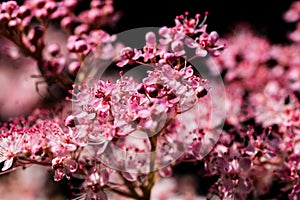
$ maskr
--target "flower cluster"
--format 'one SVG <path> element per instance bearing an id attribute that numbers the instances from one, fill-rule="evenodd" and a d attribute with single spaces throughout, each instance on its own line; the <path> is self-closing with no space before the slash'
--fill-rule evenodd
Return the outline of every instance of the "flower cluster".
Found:
<path id="1" fill-rule="evenodd" d="M 73 99 L 66 95 L 67 102 L 62 105 L 63 109 L 38 110 L 24 119 L 18 118 L 7 124 L 2 124 L 0 158 L 3 174 L 33 164 L 45 166 L 52 170 L 55 182 L 65 179 L 72 183 L 79 179 L 81 183 L 78 198 L 89 199 L 107 199 L 110 191 L 126 197 L 150 199 L 152 188 L 156 181 L 156 176 L 167 177 L 172 175 L 172 166 L 175 161 L 183 160 L 187 157 L 197 159 L 202 157 L 200 150 L 205 133 L 201 129 L 208 129 L 208 125 L 200 128 L 198 124 L 208 124 L 210 104 L 208 82 L 189 62 L 197 56 L 215 55 L 225 47 L 219 41 L 217 32 L 206 33 L 205 17 L 200 22 L 200 14 L 190 19 L 188 13 L 175 19 L 175 27 L 162 27 L 158 33 L 161 37 L 158 41 L 155 32 L 149 32 L 145 35 L 146 45 L 141 49 L 124 48 L 112 46 L 117 37 L 97 28 L 103 21 L 102 14 L 111 15 L 110 1 L 104 3 L 92 0 L 91 9 L 74 16 L 72 13 L 78 1 L 49 2 L 41 1 L 29 1 L 20 7 L 12 1 L 1 4 L 2 8 L 11 7 L 18 14 L 23 7 L 31 11 L 28 15 L 31 19 L 40 20 L 43 31 L 40 37 L 28 46 L 23 46 L 26 40 L 38 30 L 37 26 L 29 27 L 31 34 L 27 35 L 19 29 L 6 29 L 17 34 L 23 34 L 20 41 L 10 37 L 11 32 L 2 34 L 34 56 L 40 53 L 39 59 L 34 57 L 38 62 L 42 76 L 47 80 L 54 75 L 60 80 L 64 89 L 68 89 L 65 84 L 75 83 L 65 70 L 66 62 L 70 62 L 69 68 L 74 76 L 78 73 L 77 81 L 69 91 Z M 84 59 L 93 54 L 99 59 L 105 60 L 114 59 L 115 68 L 124 69 L 129 66 L 142 65 L 149 68 L 146 76 L 140 81 L 121 72 L 116 80 L 104 80 L 87 76 Z M 63 54 L 58 44 L 47 45 L 47 57 L 42 52 L 45 46 L 43 38 L 50 20 L 60 19 L 62 28 L 69 32 L 66 47 L 69 53 L 68 58 Z M 196 48 L 195 56 L 187 58 L 185 47 Z M 199 112 L 204 103 L 207 107 L 206 111 Z M 47 7 L 53 8 L 48 14 Z M 76 28 L 71 25 L 81 23 Z M 116 52 L 120 53 L 118 58 Z M 79 70 L 81 63 L 83 67 Z"/>
<path id="2" fill-rule="evenodd" d="M 0 3 L 0 34 L 12 42 L 20 52 L 8 52 L 16 60 L 21 52 L 35 60 L 41 76 L 48 84 L 49 93 L 53 83 L 58 82 L 63 94 L 64 100 L 53 99 L 45 105 L 39 106 L 30 114 L 9 119 L 0 123 L 0 175 L 5 174 L 20 168 L 26 168 L 33 164 L 46 167 L 52 173 L 54 181 L 67 181 L 72 191 L 72 199 L 95 199 L 99 200 L 114 199 L 174 199 L 178 196 L 187 199 L 197 199 L 195 189 L 187 188 L 195 184 L 179 178 L 177 185 L 172 177 L 176 172 L 177 167 L 187 166 L 196 168 L 197 174 L 192 174 L 206 184 L 196 192 L 211 199 L 300 199 L 300 185 L 300 63 L 299 56 L 300 50 L 299 27 L 288 35 L 291 43 L 273 45 L 266 37 L 257 36 L 255 32 L 243 27 L 236 27 L 239 31 L 226 37 L 226 45 L 215 31 L 209 31 L 205 21 L 209 13 L 197 14 L 192 18 L 188 12 L 175 18 L 175 25 L 171 27 L 162 27 L 156 32 L 150 31 L 145 34 L 145 44 L 141 47 L 132 47 L 117 43 L 117 35 L 111 35 L 100 28 L 107 24 L 112 26 L 119 17 L 119 13 L 114 10 L 112 1 L 91 0 L 88 9 L 77 11 L 82 2 L 75 0 L 29 0 L 20 6 L 14 1 Z M 216 66 L 226 86 L 226 104 L 222 105 L 222 87 L 215 84 L 209 78 L 218 76 L 216 69 L 211 69 L 212 76 L 205 77 L 201 71 L 201 65 Z M 51 30 L 52 23 L 57 23 L 66 33 L 65 44 L 47 42 L 46 36 Z M 300 15 L 300 4 L 296 0 L 284 16 L 285 21 L 292 23 L 299 23 Z M 95 75 L 101 68 L 94 59 L 111 62 L 107 70 L 109 75 L 117 71 L 116 75 L 99 77 Z M 146 71 L 145 76 L 141 79 L 126 73 L 138 66 Z M 226 112 L 224 121 L 214 118 L 223 105 Z"/>
<path id="3" fill-rule="evenodd" d="M 79 1 L 75 0 L 56 1 L 34 0 L 35 1 L 27 0 L 20 6 L 14 1 L 8 1 L 0 4 L 0 33 L 6 38 L 16 45 L 25 55 L 31 57 L 36 61 L 40 74 L 33 77 L 42 77 L 49 86 L 55 84 L 65 91 L 71 88 L 73 80 L 77 73 L 82 62 L 87 54 L 94 48 L 104 43 L 103 47 L 106 52 L 106 59 L 109 59 L 115 55 L 112 51 L 108 56 L 108 53 L 113 48 L 107 45 L 104 45 L 111 41 L 110 36 L 101 27 L 107 24 L 114 24 L 118 18 L 119 14 L 115 12 L 112 6 L 113 2 L 109 0 L 105 1 L 93 0 L 90 3 L 90 9 L 81 11 L 78 15 L 73 12 L 81 6 Z M 61 44 L 46 41 L 51 33 L 49 29 L 56 28 L 54 24 L 60 22 L 60 26 L 68 35 L 68 40 Z M 69 52 L 63 52 L 66 47 Z"/>
<path id="4" fill-rule="evenodd" d="M 158 32 L 160 37 L 158 41 L 157 40 L 156 35 L 152 32 L 147 33 L 146 38 L 146 44 L 142 50 L 138 49 L 133 49 L 129 47 L 122 50 L 121 57 L 120 61 L 116 64 L 120 67 L 122 67 L 127 64 L 131 64 L 136 63 L 140 59 L 144 62 L 150 62 L 162 64 L 171 64 L 169 65 L 180 67 L 176 61 L 178 61 L 177 57 L 182 57 L 186 54 L 186 50 L 185 45 L 189 48 L 196 48 L 195 53 L 195 57 L 204 57 L 209 54 L 214 56 L 218 56 L 225 47 L 225 43 L 220 40 L 217 32 L 213 31 L 211 33 L 207 33 L 207 26 L 205 23 L 207 16 L 206 12 L 203 21 L 200 21 L 201 14 L 197 14 L 194 18 L 189 18 L 188 12 L 184 14 L 186 15 L 177 16 L 174 27 L 161 27 Z M 191 57 L 186 59 L 190 61 Z"/>
<path id="5" fill-rule="evenodd" d="M 287 45 L 272 44 L 265 38 L 257 36 L 253 31 L 245 27 L 237 27 L 240 31 L 227 38 L 229 47 L 220 56 L 214 59 L 221 72 L 226 88 L 226 109 L 227 113 L 222 135 L 211 153 L 204 158 L 205 174 L 216 180 L 208 192 L 211 198 L 230 199 L 285 199 L 299 199 L 298 161 L 299 114 L 299 64 L 298 59 L 295 55 L 299 52 L 299 44 L 295 43 Z M 298 2 L 295 2 L 285 16 L 290 17 L 295 12 Z"/>

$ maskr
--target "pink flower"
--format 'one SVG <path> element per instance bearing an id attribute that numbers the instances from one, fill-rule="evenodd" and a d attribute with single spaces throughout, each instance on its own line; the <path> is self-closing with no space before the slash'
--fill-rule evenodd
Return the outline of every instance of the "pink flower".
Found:
<path id="1" fill-rule="evenodd" d="M 219 37 L 217 33 L 217 32 L 214 31 L 210 33 L 211 34 L 206 33 L 206 29 L 204 29 L 202 34 L 194 40 L 191 38 L 186 38 L 185 41 L 186 45 L 191 48 L 196 48 L 195 54 L 200 57 L 204 57 L 209 53 L 214 56 L 218 56 L 225 46 L 224 44 L 219 44 L 218 41 Z"/>
<path id="2" fill-rule="evenodd" d="M 129 63 L 131 62 L 129 61 L 133 61 L 138 59 L 142 54 L 141 50 L 133 49 L 129 48 L 131 47 L 127 47 L 123 49 L 122 48 L 121 55 L 121 59 L 117 64 L 118 67 L 122 67 Z"/>
<path id="3" fill-rule="evenodd" d="M 62 180 L 64 176 L 70 176 L 70 173 L 73 173 L 77 171 L 78 167 L 78 165 L 76 161 L 70 158 L 64 157 L 57 157 L 52 160 L 52 167 L 54 170 L 55 171 L 54 178 L 55 181 L 59 181 Z"/>
<path id="4" fill-rule="evenodd" d="M 19 153 L 22 153 L 24 138 L 25 134 L 21 134 L 16 132 L 14 132 L 6 136 L 4 136 L 0 135 L 0 163 L 4 162 L 4 167 L 3 165 L 2 171 L 5 171 L 11 167 L 15 158 L 17 157 Z"/>
<path id="5" fill-rule="evenodd" d="M 203 32 L 203 28 L 204 30 L 206 27 L 205 22 L 207 18 L 208 12 L 205 12 L 205 15 L 202 21 L 200 21 L 201 14 L 196 14 L 194 18 L 188 18 L 189 13 L 187 12 L 183 15 L 177 16 L 175 20 L 177 30 L 183 30 L 183 31 L 188 37 L 195 35 L 195 34 Z"/>
<path id="6" fill-rule="evenodd" d="M 107 200 L 108 198 L 105 192 L 104 191 L 104 187 L 108 184 L 110 177 L 109 170 L 101 167 L 96 164 L 90 171 L 82 186 L 82 188 L 84 192 L 82 196 L 83 197 L 85 197 L 85 199 L 96 199 Z"/>
<path id="7" fill-rule="evenodd" d="M 146 44 L 143 49 L 144 53 L 143 55 L 144 59 L 145 63 L 146 62 L 150 59 L 154 58 L 156 55 L 157 49 L 156 45 L 157 45 L 156 41 L 156 37 L 155 33 L 151 32 L 148 32 L 145 37 L 146 41 Z"/>
<path id="8" fill-rule="evenodd" d="M 284 15 L 284 19 L 288 22 L 295 22 L 300 19 L 300 2 L 298 1 L 294 1 L 296 2 L 293 2 L 288 10 Z"/>

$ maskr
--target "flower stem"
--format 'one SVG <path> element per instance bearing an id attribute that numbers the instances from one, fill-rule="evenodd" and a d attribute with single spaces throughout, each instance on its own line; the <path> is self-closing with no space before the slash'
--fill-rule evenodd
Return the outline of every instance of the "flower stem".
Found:
<path id="1" fill-rule="evenodd" d="M 143 200 L 150 200 L 151 196 L 151 191 L 154 185 L 155 181 L 155 162 L 156 152 L 158 137 L 175 119 L 177 115 L 177 108 L 175 105 L 175 111 L 172 117 L 168 120 L 164 126 L 158 133 L 153 136 L 149 138 L 151 146 L 151 150 L 150 165 L 150 172 L 148 176 L 148 180 L 147 187 L 146 185 L 143 189 L 144 197 L 143 195 Z"/>
<path id="2" fill-rule="evenodd" d="M 137 192 L 136 193 L 135 186 L 132 184 L 134 183 L 129 181 L 125 178 L 124 177 L 120 172 L 120 175 L 125 183 L 126 186 L 133 196 L 137 197 L 141 198 L 140 197 Z"/>
<path id="3" fill-rule="evenodd" d="M 157 145 L 157 139 L 158 134 L 154 135 L 155 136 L 150 137 L 151 150 L 150 165 L 150 172 L 148 176 L 148 181 L 147 185 L 143 188 L 143 192 L 144 194 L 142 199 L 145 200 L 150 200 L 151 195 L 151 191 L 154 184 L 155 172 L 155 162 L 156 152 L 155 152 Z"/>

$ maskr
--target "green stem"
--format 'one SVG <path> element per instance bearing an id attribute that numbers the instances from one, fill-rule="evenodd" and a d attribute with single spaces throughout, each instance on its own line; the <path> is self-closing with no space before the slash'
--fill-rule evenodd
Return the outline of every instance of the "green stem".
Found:
<path id="1" fill-rule="evenodd" d="M 150 200 L 151 196 L 151 191 L 154 185 L 155 181 L 155 162 L 157 143 L 158 137 L 168 126 L 172 124 L 172 123 L 175 119 L 178 113 L 178 108 L 176 105 L 174 113 L 170 119 L 166 122 L 164 126 L 158 133 L 153 136 L 149 138 L 151 146 L 151 150 L 150 165 L 150 172 L 148 176 L 148 184 L 142 189 L 144 194 L 143 196 L 143 200 Z"/>
<path id="2" fill-rule="evenodd" d="M 138 197 L 139 200 L 140 198 L 140 197 L 137 192 L 136 193 L 135 186 L 132 184 L 134 183 L 129 181 L 125 178 L 124 177 L 120 172 L 120 175 L 125 183 L 126 186 L 133 196 Z"/>
<path id="3" fill-rule="evenodd" d="M 152 68 L 155 68 L 155 65 L 150 64 L 138 61 L 134 61 L 138 64 L 148 66 Z"/>
<path id="4" fill-rule="evenodd" d="M 150 200 L 152 187 L 154 186 L 155 172 L 155 161 L 156 153 L 157 141 L 158 137 L 156 137 L 160 134 L 153 135 L 155 136 L 150 137 L 151 150 L 150 165 L 150 172 L 148 176 L 148 184 L 143 188 L 143 192 L 144 194 L 142 199 L 145 200 Z"/>

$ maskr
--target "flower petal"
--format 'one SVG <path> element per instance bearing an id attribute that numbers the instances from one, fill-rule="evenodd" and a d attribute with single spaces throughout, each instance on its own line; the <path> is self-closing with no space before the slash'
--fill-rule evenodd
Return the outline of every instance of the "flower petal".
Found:
<path id="1" fill-rule="evenodd" d="M 205 49 L 197 48 L 195 54 L 200 57 L 205 57 L 207 55 L 207 51 Z"/>
<path id="2" fill-rule="evenodd" d="M 156 44 L 156 35 L 152 32 L 148 32 L 145 37 L 146 41 L 146 44 L 151 46 L 155 46 Z"/>
<path id="3" fill-rule="evenodd" d="M 105 186 L 109 181 L 109 174 L 107 170 L 106 169 L 102 169 L 104 170 L 101 170 L 100 174 L 99 181 L 101 187 Z"/>
<path id="4" fill-rule="evenodd" d="M 10 159 L 5 161 L 4 164 L 3 169 L 2 167 L 2 171 L 6 171 L 8 169 L 12 166 L 13 160 L 14 158 L 13 157 L 11 158 Z"/>
<path id="5" fill-rule="evenodd" d="M 195 48 L 199 46 L 199 44 L 195 42 L 192 38 L 186 38 L 185 40 L 185 44 L 190 48 Z"/>
<path id="6" fill-rule="evenodd" d="M 129 61 L 127 58 L 126 60 L 122 60 L 116 64 L 118 67 L 122 67 L 126 65 Z"/>

